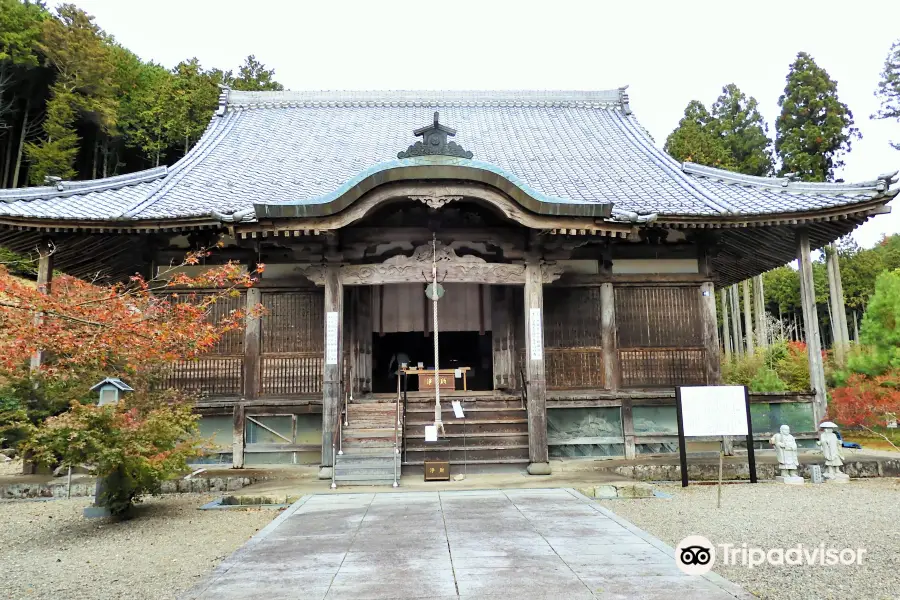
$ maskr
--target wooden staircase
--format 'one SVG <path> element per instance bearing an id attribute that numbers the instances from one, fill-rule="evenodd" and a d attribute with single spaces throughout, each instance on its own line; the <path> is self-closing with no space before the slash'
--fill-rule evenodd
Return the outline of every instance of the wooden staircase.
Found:
<path id="1" fill-rule="evenodd" d="M 335 458 L 334 471 L 334 481 L 337 486 L 354 485 L 394 485 L 399 482 L 400 468 L 400 455 L 395 449 L 396 403 L 354 403 L 348 405 L 348 426 L 343 427 L 341 451 Z"/>
<path id="2" fill-rule="evenodd" d="M 449 393 L 446 397 L 442 394 L 441 399 L 444 433 L 439 435 L 439 439 L 448 441 L 425 444 L 424 427 L 434 423 L 434 408 L 433 399 L 409 399 L 407 406 L 404 427 L 405 444 L 403 465 L 421 465 L 426 460 L 450 460 L 451 464 L 508 464 L 529 462 L 527 414 L 519 397 L 496 395 L 492 397 L 474 399 Z M 456 418 L 451 405 L 451 400 L 460 400 L 465 414 L 465 420 Z"/>

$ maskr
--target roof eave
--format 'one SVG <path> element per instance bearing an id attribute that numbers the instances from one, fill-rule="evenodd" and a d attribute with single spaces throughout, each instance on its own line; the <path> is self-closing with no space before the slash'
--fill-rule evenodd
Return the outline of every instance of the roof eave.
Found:
<path id="1" fill-rule="evenodd" d="M 306 218 L 328 216 L 344 210 L 369 191 L 386 183 L 414 180 L 446 180 L 469 181 L 491 186 L 504 192 L 526 210 L 543 215 L 582 217 L 604 219 L 612 217 L 613 204 L 608 202 L 575 202 L 546 195 L 532 188 L 516 176 L 493 164 L 469 159 L 444 156 L 423 156 L 380 163 L 360 173 L 329 194 L 315 198 L 274 203 L 254 203 L 257 218 Z"/>

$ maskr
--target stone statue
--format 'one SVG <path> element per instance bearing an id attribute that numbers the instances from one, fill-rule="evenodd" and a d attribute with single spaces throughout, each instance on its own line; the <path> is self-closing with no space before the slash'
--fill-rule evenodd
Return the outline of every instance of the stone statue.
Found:
<path id="1" fill-rule="evenodd" d="M 844 463 L 844 457 L 842 451 L 842 445 L 834 431 L 838 426 L 832 422 L 826 421 L 819 425 L 824 430 L 821 434 L 817 443 L 821 450 L 825 459 L 825 471 L 823 476 L 827 481 L 837 483 L 844 483 L 849 481 L 849 476 L 841 472 L 840 468 Z"/>
<path id="2" fill-rule="evenodd" d="M 801 484 L 805 481 L 798 474 L 799 463 L 798 458 L 798 447 L 795 439 L 790 433 L 790 428 L 786 425 L 781 425 L 779 433 L 773 435 L 769 442 L 775 447 L 780 476 L 776 476 L 775 480 L 779 482 L 793 484 Z"/>

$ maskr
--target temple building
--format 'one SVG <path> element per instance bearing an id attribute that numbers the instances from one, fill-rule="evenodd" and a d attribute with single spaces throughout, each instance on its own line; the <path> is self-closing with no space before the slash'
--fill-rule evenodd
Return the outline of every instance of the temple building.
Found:
<path id="1" fill-rule="evenodd" d="M 550 457 L 632 457 L 673 451 L 676 444 L 674 386 L 720 383 L 720 338 L 716 292 L 799 258 L 812 376 L 808 393 L 753 394 L 753 419 L 761 440 L 787 421 L 801 440 L 812 437 L 826 404 L 809 252 L 835 241 L 887 207 L 898 192 L 893 174 L 860 183 L 804 183 L 789 177 L 761 178 L 675 161 L 657 147 L 632 113 L 626 89 L 583 92 L 506 91 L 250 92 L 226 90 L 203 138 L 175 165 L 93 181 L 54 181 L 47 187 L 0 190 L 0 245 L 29 252 L 51 237 L 57 251 L 41 258 L 45 278 L 55 269 L 78 276 L 152 276 L 190 249 L 225 243 L 212 259 L 266 264 L 261 281 L 221 310 L 262 302 L 267 311 L 238 334 L 228 334 L 213 354 L 171 367 L 170 384 L 200 393 L 201 430 L 221 444 L 218 460 L 238 466 L 278 462 L 316 464 L 337 482 L 391 482 L 390 469 L 421 470 L 424 459 L 441 458 L 456 464 L 522 463 L 533 473 L 547 472 Z M 426 441 L 425 427 L 440 421 L 438 442 Z M 443 293 L 437 303 L 425 293 L 435 278 Z M 435 379 L 439 379 L 440 412 L 435 416 Z M 456 399 L 466 413 L 463 420 L 450 407 Z"/>

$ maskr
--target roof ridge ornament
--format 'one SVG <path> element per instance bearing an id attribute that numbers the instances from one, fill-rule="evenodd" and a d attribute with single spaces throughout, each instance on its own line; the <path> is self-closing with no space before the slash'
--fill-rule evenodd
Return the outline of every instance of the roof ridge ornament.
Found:
<path id="1" fill-rule="evenodd" d="M 413 135 L 422 136 L 422 140 L 410 145 L 406 151 L 402 151 L 397 154 L 398 159 L 402 159 L 420 156 L 429 156 L 436 155 L 451 156 L 468 159 L 473 158 L 473 153 L 464 149 L 454 141 L 448 141 L 448 137 L 455 136 L 456 130 L 441 124 L 439 120 L 439 112 L 435 111 L 433 124 L 414 130 Z"/>

